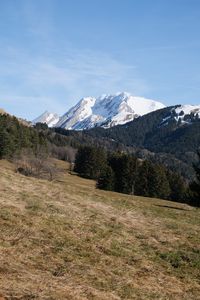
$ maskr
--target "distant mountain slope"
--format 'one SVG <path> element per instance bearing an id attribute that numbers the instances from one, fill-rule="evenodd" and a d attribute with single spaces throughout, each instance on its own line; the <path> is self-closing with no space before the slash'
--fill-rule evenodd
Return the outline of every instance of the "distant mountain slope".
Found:
<path id="1" fill-rule="evenodd" d="M 131 121 L 136 118 L 140 116 L 164 107 L 166 106 L 159 102 L 153 100 L 147 99 L 140 97 L 135 97 L 127 93 L 120 93 L 113 95 L 104 95 L 98 98 L 90 97 L 84 98 L 79 101 L 78 104 L 73 107 L 65 114 L 61 117 L 59 121 L 55 126 L 60 127 L 66 129 L 70 129 L 79 130 L 92 128 L 97 126 L 101 126 L 105 128 L 112 127 L 119 124 L 124 124 Z"/>
<path id="2" fill-rule="evenodd" d="M 176 105 L 178 106 L 174 106 L 170 111 L 167 117 L 162 121 L 161 125 L 167 125 L 169 121 L 174 120 L 178 122 L 180 126 L 180 124 L 189 124 L 194 122 L 195 120 L 200 118 L 200 105 Z"/>
<path id="3" fill-rule="evenodd" d="M 40 123 L 44 123 L 48 125 L 50 127 L 52 127 L 56 125 L 56 124 L 59 120 L 59 116 L 55 113 L 50 113 L 47 111 L 44 112 L 44 113 L 37 118 L 32 121 L 32 124 Z"/>
<path id="4" fill-rule="evenodd" d="M 187 148 L 192 149 L 199 145 L 200 132 L 198 129 L 200 125 L 200 106 L 184 106 L 178 105 L 161 109 L 140 117 L 126 124 L 108 129 L 99 128 L 95 128 L 87 131 L 88 134 L 94 136 L 111 138 L 126 145 L 144 147 L 152 151 L 157 152 L 164 150 L 168 147 L 169 152 L 175 152 L 173 145 L 180 143 L 180 139 L 184 134 L 184 140 L 186 144 L 186 137 L 193 141 L 193 143 L 188 143 Z M 195 146 L 194 141 L 197 139 Z"/>
<path id="5" fill-rule="evenodd" d="M 83 132 L 88 135 L 98 138 L 104 138 L 121 143 L 127 146 L 146 149 L 151 152 L 159 155 L 160 159 L 168 165 L 172 164 L 173 159 L 176 158 L 189 166 L 188 173 L 192 174 L 192 164 L 196 158 L 196 152 L 200 145 L 200 106 L 184 106 L 179 105 L 165 108 L 150 113 L 134 120 L 126 124 L 107 129 L 101 128 L 96 128 L 89 130 Z M 184 176 L 188 176 L 187 175 L 184 169 Z"/>
<path id="6" fill-rule="evenodd" d="M 197 157 L 196 152 L 200 145 L 200 105 L 193 106 L 191 105 L 175 105 L 177 106 L 166 107 L 137 118 L 129 123 L 112 127 L 107 129 L 100 127 L 93 128 L 88 130 L 77 131 L 71 130 L 67 130 L 60 128 L 53 128 L 56 132 L 66 136 L 74 143 L 79 142 L 79 144 L 91 144 L 106 147 L 109 151 L 116 150 L 132 153 L 133 151 L 139 158 L 147 158 L 153 161 L 162 163 L 169 167 L 172 170 L 179 173 L 189 180 L 194 177 L 193 165 L 196 161 Z"/>

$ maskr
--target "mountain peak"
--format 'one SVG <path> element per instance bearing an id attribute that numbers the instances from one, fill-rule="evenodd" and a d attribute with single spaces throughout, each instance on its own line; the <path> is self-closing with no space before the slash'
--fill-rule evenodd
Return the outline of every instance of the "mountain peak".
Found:
<path id="1" fill-rule="evenodd" d="M 101 126 L 107 128 L 120 124 L 124 124 L 131 121 L 135 118 L 139 116 L 143 115 L 155 110 L 166 107 L 165 105 L 157 101 L 140 97 L 136 97 L 126 92 L 121 92 L 114 94 L 104 94 L 97 98 L 91 97 L 86 97 L 82 98 L 79 102 L 60 118 L 59 122 L 56 125 L 56 127 L 61 127 L 67 129 L 72 129 L 79 130 L 92 128 L 97 126 Z"/>
<path id="2" fill-rule="evenodd" d="M 51 113 L 51 112 L 46 111 L 37 118 L 32 121 L 32 124 L 35 125 L 37 123 L 44 123 L 48 125 L 48 127 L 54 127 L 59 120 L 59 116 L 55 113 Z"/>

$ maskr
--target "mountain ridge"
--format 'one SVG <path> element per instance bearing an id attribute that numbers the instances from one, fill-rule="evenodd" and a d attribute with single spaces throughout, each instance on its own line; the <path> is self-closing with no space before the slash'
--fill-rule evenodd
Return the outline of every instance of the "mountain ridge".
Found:
<path id="1" fill-rule="evenodd" d="M 48 125 L 48 127 L 54 127 L 59 120 L 59 116 L 55 113 L 51 113 L 51 112 L 46 111 L 38 117 L 33 120 L 32 123 L 34 126 L 37 123 L 44 123 Z"/>
<path id="2" fill-rule="evenodd" d="M 172 106 L 166 106 L 160 102 L 142 97 L 137 97 L 125 92 L 114 94 L 105 94 L 99 97 L 84 97 L 75 105 L 69 109 L 66 113 L 59 117 L 58 114 L 46 111 L 37 118 L 32 121 L 33 126 L 38 122 L 45 123 L 50 127 L 59 127 L 68 130 L 86 130 L 97 127 L 110 128 L 119 125 L 127 124 L 140 117 L 161 109 L 168 107 L 171 107 L 171 110 L 167 116 L 161 122 L 160 126 L 166 126 L 170 120 L 174 120 L 182 124 L 188 124 L 195 118 L 200 118 L 200 105 L 180 104 Z"/>
<path id="3" fill-rule="evenodd" d="M 83 98 L 75 105 L 67 111 L 64 115 L 59 118 L 58 122 L 50 123 L 50 127 L 60 127 L 65 129 L 74 130 L 80 130 L 93 128 L 99 126 L 106 128 L 109 128 L 120 124 L 124 124 L 131 121 L 140 116 L 155 110 L 166 107 L 163 103 L 154 100 L 141 97 L 137 97 L 125 92 L 120 93 L 103 95 L 97 98 L 93 97 L 87 97 Z M 38 121 L 44 123 L 49 124 L 49 115 L 56 115 L 52 113 L 45 112 L 44 114 L 32 121 L 34 125 Z"/>
<path id="4" fill-rule="evenodd" d="M 65 114 L 61 117 L 60 121 L 56 125 L 56 127 L 79 130 L 92 128 L 97 126 L 101 126 L 107 128 L 126 123 L 133 120 L 139 116 L 155 110 L 161 108 L 165 107 L 165 105 L 157 101 L 140 97 L 136 97 L 126 92 L 122 92 L 122 93 L 103 95 L 97 98 L 91 97 L 87 97 L 82 99 L 73 107 Z"/>

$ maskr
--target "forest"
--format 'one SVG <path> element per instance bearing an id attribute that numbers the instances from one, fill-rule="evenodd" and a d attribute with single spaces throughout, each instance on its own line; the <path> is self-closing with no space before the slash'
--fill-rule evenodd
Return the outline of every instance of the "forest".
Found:
<path id="1" fill-rule="evenodd" d="M 118 152 L 106 153 L 104 149 L 87 146 L 79 148 L 79 149 L 76 155 L 74 171 L 78 173 L 80 176 L 96 180 L 96 184 L 97 188 L 128 194 L 149 197 L 172 200 L 178 202 L 184 202 L 196 206 L 200 206 L 200 190 L 199 192 L 200 184 L 200 166 L 195 166 L 196 174 L 196 179 L 191 183 L 187 183 L 187 181 L 177 173 L 171 171 L 161 164 L 152 163 L 151 161 L 138 159 L 135 155 Z"/>
<path id="2" fill-rule="evenodd" d="M 50 130 L 45 124 L 38 124 L 34 127 L 25 126 L 16 118 L 5 114 L 0 116 L 0 158 L 12 159 L 18 155 L 25 149 L 29 149 L 34 156 L 44 155 L 53 157 L 75 163 L 74 171 L 83 177 L 95 179 L 97 188 L 127 194 L 158 198 L 188 203 L 192 205 L 199 206 L 200 192 L 199 193 L 200 179 L 200 170 L 198 162 L 194 166 L 195 179 L 190 182 L 179 173 L 172 170 L 161 163 L 149 159 L 138 157 L 134 148 L 130 148 L 121 144 L 98 138 L 89 137 L 85 136 L 83 132 L 65 134 L 69 131 Z M 102 143 L 105 147 L 99 147 Z M 93 144 L 96 146 L 86 146 Z M 44 168 L 47 169 L 47 163 Z M 199 153 L 196 155 L 200 158 Z"/>

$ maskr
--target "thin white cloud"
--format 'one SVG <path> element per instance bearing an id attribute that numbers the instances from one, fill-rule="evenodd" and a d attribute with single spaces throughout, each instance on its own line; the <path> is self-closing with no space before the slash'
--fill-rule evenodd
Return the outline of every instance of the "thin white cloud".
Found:
<path id="1" fill-rule="evenodd" d="M 68 40 L 64 41 L 56 38 L 56 33 L 57 27 L 55 23 L 54 8 L 54 1 L 49 0 L 45 1 L 31 1 L 22 1 L 14 5 L 9 5 L 7 13 L 15 23 L 12 24 L 17 24 L 17 21 L 22 21 L 26 42 L 30 41 L 30 44 L 23 44 L 23 48 L 19 48 L 19 43 L 11 40 L 1 39 L 0 56 L 0 106 L 17 113 L 30 119 L 35 117 L 44 110 L 54 110 L 60 114 L 64 113 L 82 97 L 90 95 L 97 96 L 103 93 L 114 93 L 117 91 L 129 91 L 135 94 L 142 95 L 149 89 L 145 81 L 141 79 L 135 66 L 129 65 L 112 56 L 102 52 L 89 49 L 76 48 Z"/>
<path id="2" fill-rule="evenodd" d="M 32 56 L 22 50 L 18 49 L 10 48 L 8 52 L 4 52 L 0 59 L 1 66 L 0 73 L 0 99 L 8 99 L 10 105 L 24 105 L 24 111 L 32 105 L 32 111 L 28 113 L 27 117 L 33 117 L 41 112 L 45 105 L 47 109 L 55 109 L 59 114 L 63 113 L 72 105 L 82 97 L 88 95 L 97 96 L 103 93 L 114 93 L 119 90 L 133 92 L 141 95 L 149 89 L 144 81 L 138 78 L 137 69 L 133 66 L 127 65 L 105 54 L 86 50 L 79 51 L 67 48 L 61 55 L 52 55 L 50 50 L 49 56 Z M 0 106 L 3 106 L 2 100 Z"/>

